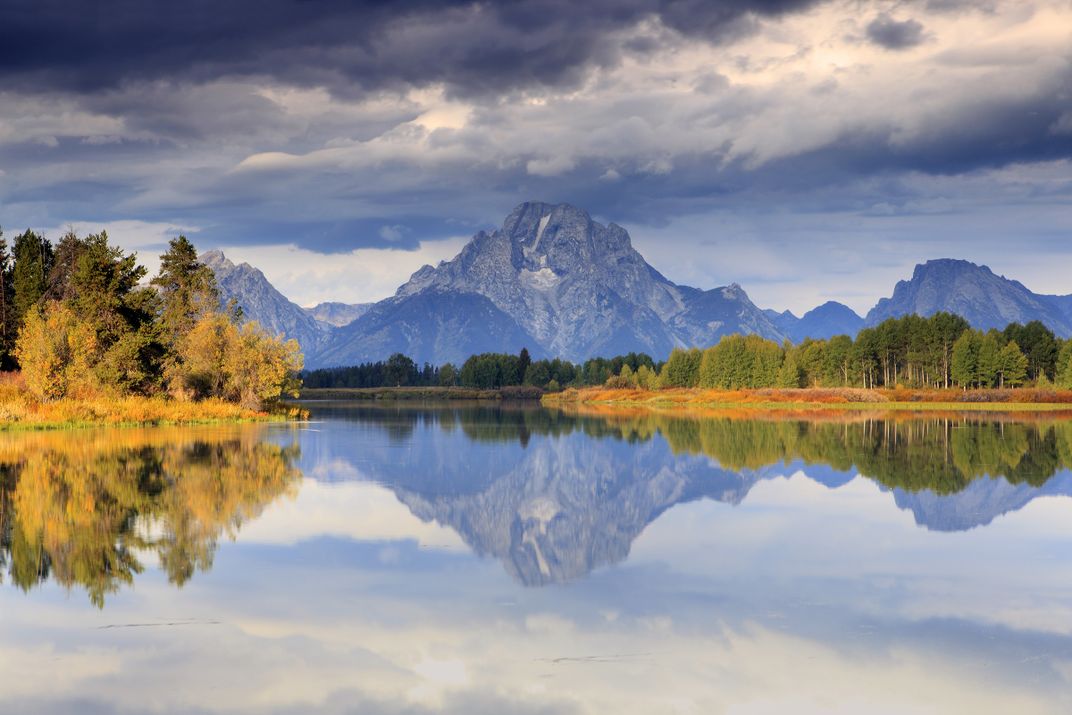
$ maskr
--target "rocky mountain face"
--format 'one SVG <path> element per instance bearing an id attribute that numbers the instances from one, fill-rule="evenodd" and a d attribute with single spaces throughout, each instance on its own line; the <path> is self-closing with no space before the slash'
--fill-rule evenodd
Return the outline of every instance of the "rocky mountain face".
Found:
<path id="1" fill-rule="evenodd" d="M 545 356 L 535 339 L 521 328 L 513 318 L 499 309 L 486 297 L 478 294 L 443 291 L 428 291 L 401 299 L 389 299 L 373 305 L 364 315 L 349 325 L 335 330 L 329 340 L 317 346 L 311 354 L 307 353 L 307 366 L 344 366 L 385 359 L 393 353 L 403 352 L 420 364 L 426 362 L 441 364 L 448 362 L 460 365 L 471 355 L 487 352 L 518 352 L 526 346 L 534 357 Z"/>
<path id="2" fill-rule="evenodd" d="M 793 342 L 798 343 L 808 338 L 817 339 L 826 339 L 838 335 L 854 336 L 864 325 L 864 319 L 847 306 L 834 301 L 830 301 L 809 311 L 799 318 L 789 311 L 778 313 L 774 311 L 766 311 L 775 326 Z"/>
<path id="3" fill-rule="evenodd" d="M 246 321 L 255 321 L 272 333 L 295 339 L 299 342 L 306 354 L 318 347 L 329 336 L 330 326 L 317 320 L 303 309 L 289 300 L 271 285 L 261 271 L 246 263 L 235 265 L 219 249 L 203 253 L 198 259 L 214 272 L 223 305 L 234 299 L 241 308 Z"/>
<path id="4" fill-rule="evenodd" d="M 366 313 L 373 305 L 369 303 L 351 304 L 337 302 L 324 302 L 312 307 L 303 309 L 310 315 L 319 322 L 335 327 L 342 327 L 352 322 Z"/>
<path id="5" fill-rule="evenodd" d="M 980 266 L 963 260 L 941 259 L 917 265 L 910 281 L 898 281 L 891 298 L 881 299 L 866 317 L 866 325 L 874 325 L 888 318 L 912 314 L 928 316 L 941 311 L 958 314 L 966 319 L 973 327 L 984 330 L 993 328 L 1000 329 L 1013 322 L 1025 323 L 1038 319 L 1063 338 L 1072 336 L 1072 318 L 1067 311 L 1072 305 L 1067 297 L 1034 294 L 1021 283 L 995 274 L 986 266 Z"/>
<path id="6" fill-rule="evenodd" d="M 780 342 L 856 334 L 861 327 L 908 314 L 930 315 L 940 310 L 960 314 L 978 329 L 1003 328 L 1009 323 L 1039 320 L 1063 337 L 1072 337 L 1072 296 L 1036 295 L 1020 283 L 994 274 L 988 267 L 946 258 L 917 265 L 911 280 L 898 282 L 891 297 L 883 299 L 863 318 L 841 303 L 830 301 L 798 317 L 788 311 L 759 310 L 737 283 L 707 291 L 675 284 L 651 267 L 632 245 L 629 235 L 621 226 L 595 223 L 585 211 L 569 205 L 528 202 L 515 208 L 497 231 L 477 233 L 453 260 L 419 269 L 393 296 L 374 304 L 325 303 L 305 310 L 285 298 L 252 265 L 235 265 L 215 250 L 201 257 L 215 272 L 225 301 L 235 297 L 248 318 L 301 342 L 308 367 L 343 366 L 384 359 L 394 352 L 403 352 L 420 363 L 460 362 L 479 352 L 516 352 L 525 346 L 534 357 L 562 357 L 575 361 L 640 351 L 662 360 L 674 347 L 711 346 L 728 333 L 752 333 Z"/>
<path id="7" fill-rule="evenodd" d="M 313 359 L 319 365 L 342 365 L 386 357 L 382 352 L 388 345 L 421 361 L 441 362 L 478 351 L 472 345 L 485 343 L 485 338 L 510 338 L 492 349 L 511 351 L 524 345 L 534 354 L 554 355 L 578 361 L 594 356 L 643 351 L 662 358 L 675 346 L 711 345 L 722 335 L 735 332 L 756 333 L 779 341 L 785 337 L 737 285 L 705 291 L 674 284 L 652 268 L 632 246 L 627 231 L 613 223 L 604 227 L 576 206 L 533 203 L 520 204 L 507 218 L 499 231 L 478 233 L 452 261 L 422 268 L 390 298 L 377 304 L 359 319 L 340 329 Z M 478 307 L 480 317 L 466 324 L 475 328 L 484 320 L 490 321 L 484 335 L 471 336 L 459 330 L 458 308 Z M 388 316 L 405 317 L 405 323 L 392 328 L 387 325 Z"/>

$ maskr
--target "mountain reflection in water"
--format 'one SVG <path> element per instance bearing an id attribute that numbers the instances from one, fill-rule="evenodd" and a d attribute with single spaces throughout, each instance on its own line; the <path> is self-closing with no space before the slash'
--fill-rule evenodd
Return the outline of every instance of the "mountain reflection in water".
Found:
<path id="1" fill-rule="evenodd" d="M 715 416 L 691 417 L 649 412 L 613 415 L 576 415 L 534 408 L 465 406 L 448 408 L 349 405 L 318 407 L 317 419 L 356 423 L 384 433 L 388 441 L 338 439 L 330 430 L 303 438 L 303 453 L 316 456 L 302 462 L 321 479 L 352 479 L 355 473 L 389 488 L 417 517 L 452 527 L 477 554 L 495 556 L 519 582 L 532 586 L 578 579 L 596 568 L 626 559 L 633 540 L 665 511 L 677 504 L 705 498 L 737 505 L 759 481 L 801 473 L 833 489 L 862 474 L 891 492 L 895 505 L 912 511 L 918 524 L 934 531 L 957 531 L 985 525 L 1001 514 L 1020 508 L 1040 495 L 1072 495 L 1072 423 L 1056 419 L 1024 420 L 974 416 L 931 418 L 888 418 L 851 414 L 822 420 L 748 419 Z"/>
<path id="2" fill-rule="evenodd" d="M 958 531 L 980 526 L 1043 495 L 1072 495 L 1072 423 L 1054 419 L 1018 420 L 992 417 L 888 418 L 850 414 L 821 420 L 745 419 L 714 415 L 693 417 L 647 412 L 589 416 L 530 407 L 314 404 L 314 424 L 305 428 L 248 425 L 207 428 L 164 428 L 0 435 L 0 564 L 10 582 L 26 590 L 49 578 L 68 588 L 84 589 L 97 606 L 142 571 L 146 557 L 155 556 L 170 582 L 180 587 L 197 571 L 210 569 L 220 536 L 232 537 L 274 500 L 297 491 L 303 474 L 323 482 L 370 481 L 387 488 L 418 518 L 452 528 L 475 554 L 497 558 L 517 582 L 531 586 L 570 581 L 627 558 L 634 539 L 670 507 L 703 498 L 738 505 L 760 481 L 801 474 L 834 490 L 862 475 L 892 493 L 891 505 L 912 511 L 917 523 L 932 531 Z"/>

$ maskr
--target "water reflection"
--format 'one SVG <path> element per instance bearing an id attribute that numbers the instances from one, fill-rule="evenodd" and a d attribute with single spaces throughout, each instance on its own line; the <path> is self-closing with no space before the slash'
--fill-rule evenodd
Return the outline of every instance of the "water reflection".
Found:
<path id="1" fill-rule="evenodd" d="M 309 425 L 0 436 L 6 580 L 16 553 L 33 589 L 0 588 L 0 679 L 5 689 L 5 712 L 47 714 L 351 715 L 686 713 L 1004 713 L 1056 715 L 1072 712 L 1072 569 L 1068 569 L 1072 500 L 1044 497 L 1072 493 L 1065 425 L 1056 420 L 936 419 L 741 420 L 715 414 L 692 422 L 662 415 L 579 415 L 469 405 L 440 409 L 324 406 Z M 99 610 L 80 591 L 111 577 L 106 606 Z"/>
<path id="2" fill-rule="evenodd" d="M 1072 495 L 1072 422 L 1055 419 L 1018 419 L 971 416 L 897 418 L 850 414 L 816 419 L 744 419 L 719 413 L 697 416 L 647 412 L 580 414 L 518 406 L 457 405 L 317 405 L 314 426 L 288 432 L 261 426 L 200 429 L 103 430 L 72 433 L 4 434 L 0 439 L 0 561 L 11 582 L 25 590 L 50 578 L 68 588 L 83 588 L 97 606 L 142 571 L 147 557 L 155 558 L 171 583 L 181 587 L 197 571 L 210 569 L 220 536 L 234 537 L 242 525 L 283 494 L 296 492 L 304 473 L 322 482 L 359 480 L 383 485 L 420 521 L 452 529 L 476 555 L 496 558 L 519 584 L 535 586 L 572 581 L 627 558 L 634 540 L 670 507 L 702 499 L 740 505 L 760 482 L 799 474 L 834 490 L 863 475 L 891 494 L 891 505 L 912 511 L 917 524 L 934 531 L 959 531 L 981 526 L 1044 495 Z"/>
<path id="3" fill-rule="evenodd" d="M 0 560 L 13 583 L 26 591 L 50 577 L 67 588 L 84 588 L 95 605 L 102 606 L 107 595 L 132 582 L 135 575 L 143 571 L 144 555 L 155 554 L 172 585 L 181 586 L 197 571 L 210 569 L 218 539 L 223 535 L 233 536 L 244 522 L 257 516 L 266 504 L 295 488 L 299 474 L 293 464 L 299 447 L 283 447 L 264 441 L 264 429 L 235 427 L 231 428 L 142 430 L 134 429 L 0 435 Z"/>
<path id="4" fill-rule="evenodd" d="M 319 418 L 357 423 L 386 432 L 387 443 L 311 438 L 321 478 L 352 478 L 354 472 L 388 487 L 417 517 L 453 527 L 476 553 L 497 557 L 516 579 L 527 586 L 569 581 L 627 557 L 632 541 L 669 507 L 702 498 L 738 504 L 759 481 L 801 473 L 829 488 L 840 488 L 859 474 L 889 490 L 897 507 L 911 510 L 918 524 L 935 531 L 958 531 L 980 526 L 1041 496 L 1072 493 L 1072 422 L 1055 419 L 1020 419 L 971 416 L 899 418 L 851 414 L 815 419 L 741 419 L 724 415 L 684 416 L 663 413 L 571 414 L 550 410 L 479 406 L 436 408 L 405 406 L 329 406 L 316 411 Z"/>

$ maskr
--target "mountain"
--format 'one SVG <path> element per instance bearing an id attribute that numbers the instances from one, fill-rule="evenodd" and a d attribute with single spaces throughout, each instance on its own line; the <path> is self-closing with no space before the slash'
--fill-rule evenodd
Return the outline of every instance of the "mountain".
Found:
<path id="1" fill-rule="evenodd" d="M 527 346 L 531 352 L 578 360 L 639 350 L 663 358 L 675 346 L 711 345 L 722 335 L 736 332 L 755 333 L 779 341 L 785 337 L 737 285 L 705 291 L 674 284 L 649 265 L 633 247 L 627 231 L 613 223 L 603 226 L 577 207 L 530 202 L 518 206 L 494 233 L 478 232 L 453 260 L 421 268 L 392 297 L 374 305 L 365 315 L 338 330 L 312 357 L 312 362 L 321 366 L 350 364 L 386 357 L 384 350 L 400 350 L 420 361 L 441 362 L 476 352 L 476 345 L 502 351 Z M 457 310 L 478 309 L 480 318 L 467 320 Z M 463 322 L 480 333 L 473 336 L 458 328 Z M 390 321 L 402 318 L 405 322 L 391 327 Z M 494 339 L 508 338 L 496 346 Z"/>
<path id="2" fill-rule="evenodd" d="M 299 306 L 289 300 L 273 287 L 261 271 L 246 263 L 235 265 L 219 249 L 203 253 L 198 259 L 214 272 L 219 289 L 223 305 L 234 299 L 242 309 L 246 321 L 255 321 L 272 333 L 295 339 L 299 342 L 305 352 L 315 349 L 328 335 L 330 326 L 320 323 L 311 315 Z"/>
<path id="3" fill-rule="evenodd" d="M 845 335 L 854 336 L 864 325 L 864 320 L 849 307 L 834 301 L 829 301 L 805 313 L 802 317 L 798 318 L 790 311 L 779 313 L 770 310 L 765 311 L 775 326 L 793 342 L 798 344 L 806 338 L 819 339 L 827 339 L 836 335 Z"/>
<path id="4" fill-rule="evenodd" d="M 419 363 L 428 362 L 439 364 L 449 362 L 460 365 L 471 355 L 487 352 L 518 352 L 527 346 L 534 357 L 544 357 L 535 339 L 521 328 L 513 318 L 499 309 L 486 297 L 471 293 L 429 291 L 399 300 L 390 299 L 374 305 L 361 317 L 349 325 L 335 330 L 330 339 L 307 358 L 306 365 L 321 366 L 353 365 L 383 359 L 400 351 Z"/>
<path id="5" fill-rule="evenodd" d="M 310 315 L 319 322 L 336 327 L 341 327 L 352 322 L 366 313 L 372 307 L 371 303 L 351 304 L 337 302 L 324 302 L 312 307 L 303 309 Z"/>
<path id="6" fill-rule="evenodd" d="M 1025 323 L 1038 319 L 1063 338 L 1072 336 L 1072 298 L 1065 296 L 1050 296 L 1035 294 L 1020 283 L 994 274 L 988 267 L 961 260 L 939 259 L 917 265 L 910 281 L 898 281 L 891 298 L 881 299 L 866 317 L 866 325 L 874 325 L 888 318 L 912 314 L 928 316 L 941 311 L 959 314 L 974 327 L 983 330 L 1002 329 L 1012 322 Z"/>
<path id="7" fill-rule="evenodd" d="M 1012 322 L 1040 321 L 1063 337 L 1072 337 L 1072 296 L 1037 295 L 1018 282 L 994 274 L 988 267 L 953 259 L 932 260 L 917 266 L 910 281 L 902 281 L 863 318 L 841 303 L 827 302 L 797 318 L 793 313 L 758 309 L 738 284 L 707 290 L 675 284 L 657 271 L 633 248 L 628 232 L 616 224 L 601 225 L 576 206 L 527 202 L 512 210 L 499 230 L 477 233 L 453 260 L 419 269 L 393 296 L 374 304 L 325 303 L 304 310 L 280 294 L 256 268 L 244 263 L 237 266 L 215 250 L 201 256 L 216 274 L 224 301 L 235 298 L 250 319 L 300 342 L 309 367 L 343 366 L 382 359 L 401 351 L 420 363 L 459 362 L 479 352 L 516 352 L 526 346 L 533 356 L 561 357 L 576 361 L 637 351 L 662 359 L 675 347 L 711 346 L 728 333 L 752 333 L 778 342 L 856 334 L 861 327 L 908 314 L 930 315 L 940 311 L 960 314 L 978 329 L 1002 328 Z"/>

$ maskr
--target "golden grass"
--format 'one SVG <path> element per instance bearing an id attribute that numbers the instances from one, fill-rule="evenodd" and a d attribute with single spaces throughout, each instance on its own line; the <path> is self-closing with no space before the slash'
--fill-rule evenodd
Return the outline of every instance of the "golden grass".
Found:
<path id="1" fill-rule="evenodd" d="M 255 411 L 225 401 L 214 399 L 195 402 L 181 401 L 162 396 L 148 397 L 135 396 L 117 397 L 70 398 L 49 402 L 41 402 L 26 390 L 19 375 L 14 373 L 0 374 L 0 430 L 41 429 L 63 429 L 105 425 L 153 425 L 210 423 L 275 420 L 298 416 L 302 412 L 294 408 L 277 412 Z"/>
<path id="2" fill-rule="evenodd" d="M 1066 412 L 1072 415 L 1072 391 L 1063 391 L 1028 389 L 964 391 L 956 390 L 936 390 L 829 388 L 730 390 L 680 388 L 659 390 L 621 389 L 594 387 L 544 395 L 543 404 L 558 406 L 576 404 L 627 406 L 662 409 L 709 409 L 792 412 L 837 411 L 972 412 Z"/>

